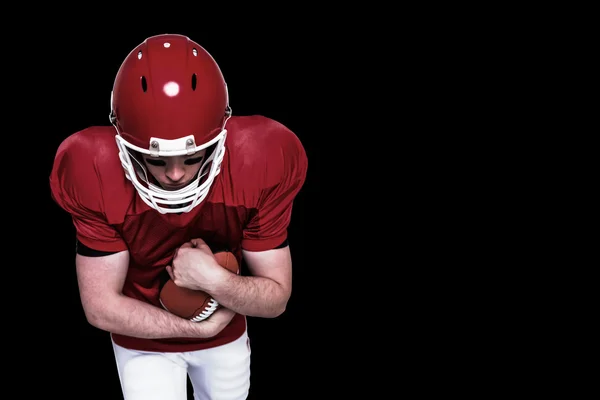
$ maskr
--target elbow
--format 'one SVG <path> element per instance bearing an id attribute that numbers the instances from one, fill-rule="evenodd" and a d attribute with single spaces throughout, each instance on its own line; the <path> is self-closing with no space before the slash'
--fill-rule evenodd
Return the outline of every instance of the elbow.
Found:
<path id="1" fill-rule="evenodd" d="M 102 317 L 101 313 L 94 309 L 90 307 L 84 307 L 84 312 L 87 322 L 91 325 L 99 329 L 100 329 L 104 330 L 105 326 L 105 322 L 104 324 L 105 319 Z"/>
<path id="2" fill-rule="evenodd" d="M 271 318 L 276 318 L 282 315 L 286 310 L 286 306 L 284 305 L 274 310 L 272 315 Z"/>
<path id="3" fill-rule="evenodd" d="M 102 330 L 109 331 L 108 324 L 108 319 L 106 313 L 106 304 L 101 301 L 95 302 L 82 302 L 85 317 L 88 323 L 94 327 Z"/>
<path id="4" fill-rule="evenodd" d="M 273 319 L 278 317 L 282 315 L 285 311 L 285 307 L 280 307 L 278 308 L 272 307 L 268 310 L 266 310 L 263 312 L 252 315 L 254 316 L 262 318 Z"/>
<path id="5" fill-rule="evenodd" d="M 269 315 L 269 318 L 276 318 L 280 316 L 285 312 L 287 308 L 287 304 L 289 300 L 290 295 L 286 295 L 285 298 L 280 301 L 271 311 L 271 315 Z"/>

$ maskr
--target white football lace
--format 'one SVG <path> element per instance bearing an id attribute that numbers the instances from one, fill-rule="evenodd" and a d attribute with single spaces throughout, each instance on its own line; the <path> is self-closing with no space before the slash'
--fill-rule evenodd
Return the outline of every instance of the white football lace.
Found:
<path id="1" fill-rule="evenodd" d="M 162 299 L 159 298 L 159 301 L 161 305 L 165 310 L 169 311 L 168 309 L 164 304 L 162 300 Z"/>
<path id="2" fill-rule="evenodd" d="M 211 298 L 209 302 L 207 307 L 198 315 L 190 320 L 193 322 L 199 322 L 204 320 L 210 316 L 215 311 L 219 304 L 217 301 Z"/>

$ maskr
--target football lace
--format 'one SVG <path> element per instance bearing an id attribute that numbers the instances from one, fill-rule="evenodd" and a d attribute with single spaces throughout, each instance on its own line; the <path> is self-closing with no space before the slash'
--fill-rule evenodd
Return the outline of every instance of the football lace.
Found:
<path id="1" fill-rule="evenodd" d="M 219 304 L 216 300 L 211 298 L 207 306 L 200 314 L 190 320 L 194 322 L 199 322 L 204 320 L 207 318 L 215 311 Z"/>

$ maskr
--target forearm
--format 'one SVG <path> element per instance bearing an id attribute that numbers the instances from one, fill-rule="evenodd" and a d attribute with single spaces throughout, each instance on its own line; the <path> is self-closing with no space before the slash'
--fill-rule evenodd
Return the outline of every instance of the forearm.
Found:
<path id="1" fill-rule="evenodd" d="M 274 318 L 282 314 L 285 310 L 289 295 L 278 283 L 270 279 L 256 276 L 242 276 L 229 273 L 227 278 L 221 281 L 215 287 L 210 289 L 211 296 L 222 305 L 238 313 L 249 316 L 268 318 Z"/>
<path id="2" fill-rule="evenodd" d="M 195 323 L 179 317 L 157 307 L 142 302 L 124 295 L 115 295 L 108 298 L 104 298 L 94 304 L 85 307 L 88 320 L 94 327 L 110 332 L 135 337 L 151 339 L 177 337 L 207 337 L 212 336 L 201 323 Z"/>

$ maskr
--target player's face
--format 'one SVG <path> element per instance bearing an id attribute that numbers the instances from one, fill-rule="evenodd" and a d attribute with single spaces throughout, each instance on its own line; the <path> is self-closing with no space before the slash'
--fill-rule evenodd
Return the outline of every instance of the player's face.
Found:
<path id="1" fill-rule="evenodd" d="M 194 153 L 194 155 L 162 157 L 153 157 L 146 155 L 142 158 L 147 169 L 165 190 L 177 190 L 183 188 L 193 180 L 198 172 L 203 163 L 206 149 Z"/>

